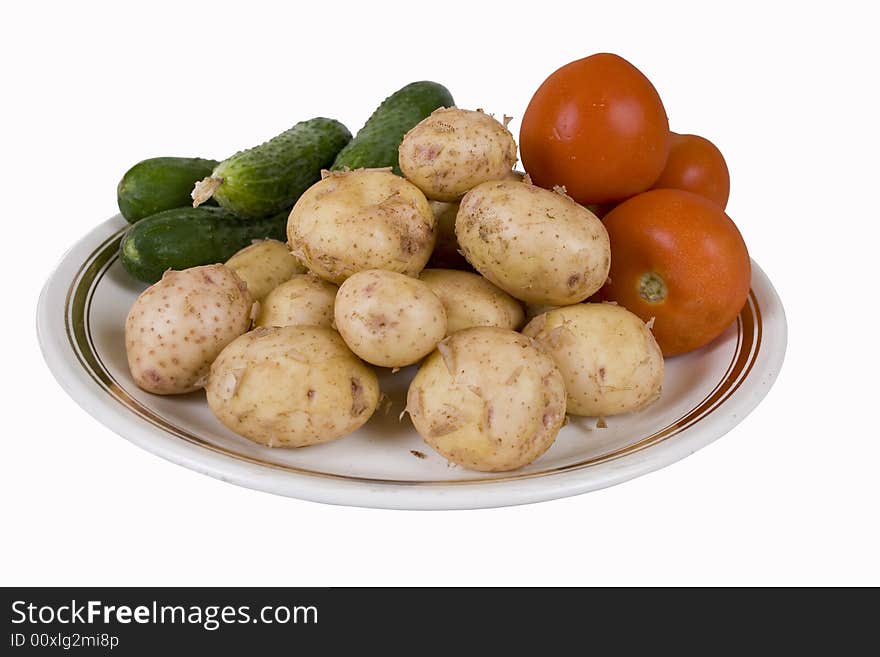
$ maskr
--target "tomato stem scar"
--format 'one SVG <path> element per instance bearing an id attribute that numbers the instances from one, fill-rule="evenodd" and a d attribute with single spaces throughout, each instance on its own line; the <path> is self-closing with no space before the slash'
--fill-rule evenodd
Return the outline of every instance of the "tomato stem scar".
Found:
<path id="1" fill-rule="evenodd" d="M 646 272 L 640 277 L 639 284 L 639 293 L 642 298 L 651 303 L 658 303 L 666 299 L 667 293 L 667 287 L 664 280 L 657 274 L 653 272 Z"/>

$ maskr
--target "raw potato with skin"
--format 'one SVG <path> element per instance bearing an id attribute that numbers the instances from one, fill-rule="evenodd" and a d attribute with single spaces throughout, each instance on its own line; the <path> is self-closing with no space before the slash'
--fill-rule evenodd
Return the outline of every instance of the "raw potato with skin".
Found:
<path id="1" fill-rule="evenodd" d="M 288 220 L 288 239 L 293 252 L 311 272 L 337 285 L 353 274 L 368 269 L 379 268 L 415 276 L 423 269 L 430 256 L 436 240 L 434 216 L 426 198 L 413 184 L 387 170 L 362 169 L 348 172 L 333 172 L 307 190 L 293 207 Z"/>
<path id="2" fill-rule="evenodd" d="M 420 280 L 385 270 L 367 270 L 352 276 L 341 285 L 335 301 L 335 326 L 347 344 L 356 355 L 374 365 L 396 368 L 413 364 L 431 352 L 447 333 L 447 319 L 443 304 L 427 285 Z"/>
<path id="3" fill-rule="evenodd" d="M 296 274 L 304 273 L 305 269 L 297 259 L 293 256 L 285 243 L 274 239 L 258 240 L 234 254 L 226 263 L 248 286 L 249 291 L 255 300 L 260 301 L 273 289 Z"/>
<path id="4" fill-rule="evenodd" d="M 335 331 L 315 326 L 258 328 L 240 337 L 227 346 L 212 365 L 206 391 L 209 406 L 221 422 L 231 430 L 258 443 L 271 447 L 300 447 L 334 440 L 356 430 L 371 417 L 378 403 L 379 387 L 375 372 L 352 354 Z"/>
<path id="5" fill-rule="evenodd" d="M 483 182 L 502 179 L 510 175 L 516 161 L 517 146 L 512 135 L 506 126 L 481 110 L 474 111 L 455 108 L 441 108 L 412 128 L 405 136 L 399 148 L 400 167 L 406 177 L 422 190 L 429 199 L 450 202 L 457 201 L 469 190 Z"/>
<path id="6" fill-rule="evenodd" d="M 180 394 L 194 391 L 204 386 L 211 364 L 223 348 L 250 328 L 254 307 L 254 302 L 244 282 L 229 268 L 219 264 L 166 272 L 160 281 L 151 286 L 140 295 L 128 313 L 125 325 L 125 342 L 129 368 L 136 384 L 144 390 L 158 394 Z"/>
<path id="7" fill-rule="evenodd" d="M 298 274 L 272 290 L 261 303 L 255 326 L 286 326 L 311 325 L 332 328 L 335 297 L 338 291 L 338 287 L 311 274 Z"/>
<path id="8" fill-rule="evenodd" d="M 456 221 L 456 236 L 467 260 L 490 281 L 516 298 L 530 304 L 563 306 L 581 302 L 599 289 L 607 279 L 611 258 L 609 237 L 601 221 L 591 212 L 562 193 L 546 190 L 528 183 L 505 180 L 485 183 L 474 188 L 462 199 Z"/>
<path id="9" fill-rule="evenodd" d="M 429 203 L 436 220 L 436 226 L 437 238 L 435 247 L 428 264 L 429 267 L 473 271 L 473 269 L 462 254 L 455 233 L 455 223 L 460 203 L 454 203 L 438 201 L 430 201 Z M 503 178 L 522 182 L 526 175 L 519 171 L 511 171 Z"/>
<path id="10" fill-rule="evenodd" d="M 535 318 L 524 328 L 523 333 L 533 338 L 554 359 L 565 380 L 568 397 L 568 413 L 575 415 L 607 416 L 635 411 L 642 408 L 659 397 L 664 374 L 664 361 L 658 345 L 647 325 L 637 316 L 620 306 L 606 303 L 591 303 L 574 305 L 550 311 Z"/>
<path id="11" fill-rule="evenodd" d="M 524 312 L 522 304 L 478 274 L 446 269 L 424 269 L 419 278 L 428 285 L 441 301 L 446 311 L 448 327 L 447 334 L 475 326 L 493 326 L 515 330 L 521 326 L 524 320 Z"/>
<path id="12" fill-rule="evenodd" d="M 491 472 L 514 470 L 534 461 L 551 446 L 565 419 L 566 395 L 563 378 L 552 359 L 529 338 L 509 330 L 493 327 L 476 327 L 455 333 L 439 344 L 437 349 L 422 365 L 410 386 L 407 399 L 407 409 L 417 430 L 429 445 L 449 460 L 468 469 Z"/>

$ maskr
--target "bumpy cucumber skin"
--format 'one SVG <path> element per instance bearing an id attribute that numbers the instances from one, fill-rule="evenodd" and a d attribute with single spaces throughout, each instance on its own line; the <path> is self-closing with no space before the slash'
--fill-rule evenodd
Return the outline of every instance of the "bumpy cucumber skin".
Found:
<path id="1" fill-rule="evenodd" d="M 292 128 L 259 146 L 238 153 L 220 163 L 214 170 L 212 176 L 223 181 L 213 195 L 219 205 L 242 217 L 259 218 L 290 208 L 305 190 L 320 179 L 322 169 L 327 169 L 333 162 L 337 154 L 352 139 L 349 130 L 340 122 L 325 118 L 315 118 L 297 124 Z"/>
<path id="2" fill-rule="evenodd" d="M 180 270 L 195 266 L 225 262 L 232 255 L 255 239 L 270 238 L 286 241 L 287 212 L 256 220 L 242 219 L 222 208 L 201 206 L 168 210 L 143 219 L 129 228 L 120 242 L 120 256 L 123 266 L 134 278 L 147 283 L 155 283 L 167 269 Z"/>
<path id="3" fill-rule="evenodd" d="M 367 168 L 392 167 L 394 174 L 401 175 L 398 158 L 398 148 L 405 134 L 413 127 L 440 107 L 453 107 L 454 101 L 449 91 L 442 85 L 429 81 L 421 81 L 409 84 L 388 97 L 375 111 L 357 135 L 337 156 L 332 166 L 333 170 Z"/>
<path id="4" fill-rule="evenodd" d="M 157 157 L 144 160 L 136 164 L 125 173 L 117 187 L 117 199 L 120 212 L 127 221 L 134 223 L 148 216 L 167 210 L 191 205 L 192 201 L 190 194 L 195 183 L 209 175 L 219 163 L 215 160 L 196 158 L 172 157 Z"/>

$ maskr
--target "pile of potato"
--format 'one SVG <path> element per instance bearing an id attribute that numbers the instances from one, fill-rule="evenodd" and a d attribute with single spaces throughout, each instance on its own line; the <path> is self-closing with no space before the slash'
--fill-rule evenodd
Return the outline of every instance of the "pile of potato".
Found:
<path id="1" fill-rule="evenodd" d="M 399 147 L 402 178 L 385 169 L 331 172 L 302 195 L 289 215 L 287 244 L 270 239 L 255 243 L 221 264 L 169 272 L 137 299 L 126 320 L 126 347 L 131 372 L 138 386 L 157 394 L 187 393 L 204 386 L 210 408 L 223 424 L 244 437 L 268 446 L 300 447 L 337 439 L 361 427 L 376 410 L 381 394 L 374 367 L 399 368 L 422 363 L 408 391 L 407 412 L 426 443 L 452 462 L 479 471 L 508 471 L 533 462 L 550 447 L 568 414 L 602 417 L 637 410 L 660 396 L 664 360 L 648 326 L 632 313 L 612 304 L 583 303 L 607 280 L 611 256 L 607 232 L 595 215 L 559 190 L 540 189 L 515 171 L 516 143 L 505 125 L 483 112 L 451 108 L 438 110 L 411 130 Z M 447 268 L 425 268 L 430 261 Z"/>

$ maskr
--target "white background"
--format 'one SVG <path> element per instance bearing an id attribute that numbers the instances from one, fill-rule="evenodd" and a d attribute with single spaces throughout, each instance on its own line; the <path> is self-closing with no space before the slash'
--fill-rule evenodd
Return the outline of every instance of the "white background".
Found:
<path id="1" fill-rule="evenodd" d="M 2 81 L 0 163 L 4 290 L 0 475 L 0 584 L 189 585 L 880 584 L 878 377 L 877 297 L 880 155 L 876 33 L 861 3 L 624 3 L 376 3 L 214 2 L 198 4 L 180 2 L 6 4 L 0 22 Z M 133 162 L 158 154 L 222 157 L 272 136 L 298 120 L 317 115 L 336 116 L 355 131 L 384 96 L 412 80 L 434 79 L 447 85 L 461 106 L 521 116 L 533 91 L 557 66 L 600 50 L 619 53 L 638 66 L 659 88 L 674 130 L 706 135 L 723 150 L 733 176 L 729 212 L 785 302 L 791 334 L 787 359 L 776 386 L 760 406 L 727 436 L 676 465 L 612 489 L 525 507 L 468 512 L 397 512 L 323 506 L 238 488 L 170 464 L 133 446 L 92 419 L 62 392 L 42 362 L 33 325 L 39 288 L 65 250 L 97 223 L 115 213 L 115 182 Z"/>

